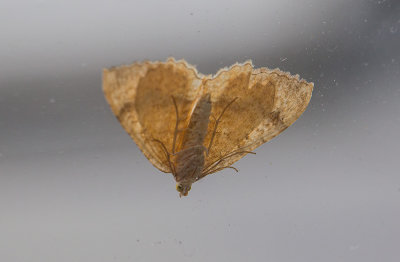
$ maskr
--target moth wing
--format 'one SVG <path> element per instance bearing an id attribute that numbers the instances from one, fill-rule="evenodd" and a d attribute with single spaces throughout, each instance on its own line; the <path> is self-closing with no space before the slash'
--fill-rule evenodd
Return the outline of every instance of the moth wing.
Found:
<path id="1" fill-rule="evenodd" d="M 172 173 L 171 167 L 168 161 L 166 150 L 171 154 L 176 121 L 176 113 L 172 96 L 176 100 L 179 116 L 178 128 L 183 129 L 186 119 L 190 114 L 191 110 L 200 90 L 201 80 L 197 74 L 196 69 L 187 64 L 185 61 L 177 61 L 170 59 L 166 62 L 150 62 L 136 63 L 131 65 L 111 68 L 103 70 L 103 92 L 113 112 L 123 127 L 136 143 L 142 152 L 155 167 L 164 172 Z M 179 139 L 180 133 L 177 134 Z"/>
<path id="2" fill-rule="evenodd" d="M 212 146 L 206 158 L 204 175 L 210 174 L 229 166 L 257 147 L 275 137 L 296 121 L 305 110 L 311 98 L 314 83 L 309 83 L 304 80 L 299 80 L 298 76 L 293 76 L 277 69 L 273 70 L 262 68 L 254 70 L 250 61 L 243 64 L 237 64 L 228 69 L 222 70 L 213 78 L 206 81 L 205 88 L 211 95 L 212 103 L 212 116 L 205 143 L 206 147 L 211 139 L 216 118 L 220 116 L 222 111 L 226 108 L 216 131 Z M 237 99 L 233 103 L 226 107 L 233 99 Z"/>

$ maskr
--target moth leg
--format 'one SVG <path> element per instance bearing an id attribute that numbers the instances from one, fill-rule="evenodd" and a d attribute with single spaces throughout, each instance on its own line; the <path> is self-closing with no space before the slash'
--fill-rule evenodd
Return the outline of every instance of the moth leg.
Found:
<path id="1" fill-rule="evenodd" d="M 248 153 L 255 154 L 254 152 L 248 151 L 236 151 L 229 153 L 210 164 L 206 167 L 204 168 L 203 172 L 207 172 L 212 169 L 218 165 L 223 161 L 235 155 L 239 154 Z"/>
<path id="2" fill-rule="evenodd" d="M 177 136 L 179 132 L 186 131 L 188 128 L 179 129 L 178 127 L 179 125 L 179 121 L 184 120 L 179 117 L 179 115 L 178 108 L 175 97 L 171 95 L 173 102 L 175 110 L 176 116 L 176 121 L 174 131 L 173 142 L 172 147 L 172 151 L 171 155 L 175 155 L 176 153 L 176 144 Z"/>
<path id="3" fill-rule="evenodd" d="M 227 108 L 236 100 L 239 98 L 237 97 L 227 104 L 227 105 L 223 110 L 217 119 L 216 120 L 214 116 L 213 118 L 215 119 L 215 125 L 212 134 L 210 142 L 206 152 L 207 152 L 207 156 L 211 148 L 216 132 L 216 130 L 220 121 L 220 120 L 222 117 Z"/>
<path id="4" fill-rule="evenodd" d="M 238 172 L 240 171 L 236 168 L 232 166 L 225 166 L 212 170 L 211 170 L 206 173 L 201 175 L 201 177 L 197 178 L 197 180 L 195 181 L 197 181 L 203 178 L 208 175 L 222 170 L 228 168 L 234 169 L 237 173 Z"/>
<path id="5" fill-rule="evenodd" d="M 172 147 L 172 154 L 175 154 L 176 140 L 178 132 L 179 132 L 178 128 L 179 120 L 180 120 L 179 118 L 179 114 L 177 104 L 175 99 L 173 95 L 172 97 L 171 95 L 175 109 L 176 115 L 176 122 L 174 132 L 173 142 Z"/>
<path id="6" fill-rule="evenodd" d="M 205 149 L 205 155 L 206 157 L 209 153 L 209 151 L 211 147 L 212 143 L 214 139 L 214 137 L 216 133 L 217 126 L 215 126 L 213 130 L 212 135 L 208 148 Z M 210 115 L 216 123 L 217 123 L 217 119 L 212 115 Z"/>
<path id="7" fill-rule="evenodd" d="M 161 146 L 165 154 L 166 159 L 167 159 L 171 172 L 172 173 L 175 178 L 176 176 L 176 170 L 175 165 L 171 162 L 170 155 L 171 155 L 168 151 L 166 147 L 163 142 L 157 139 L 153 139 L 153 141 L 159 143 Z"/>
<path id="8" fill-rule="evenodd" d="M 255 152 L 242 150 L 241 151 L 237 151 L 231 152 L 220 158 L 203 169 L 202 176 L 202 177 L 208 175 L 208 174 L 216 172 L 216 171 L 211 172 L 211 170 L 212 170 L 218 166 L 221 162 L 235 155 L 240 154 L 248 153 L 252 154 L 256 154 Z"/>

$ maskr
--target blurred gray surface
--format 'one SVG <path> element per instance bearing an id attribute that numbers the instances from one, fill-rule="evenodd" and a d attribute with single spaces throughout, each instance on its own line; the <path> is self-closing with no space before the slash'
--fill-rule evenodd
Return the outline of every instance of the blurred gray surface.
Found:
<path id="1" fill-rule="evenodd" d="M 394 0 L 316 1 L 83 1 L 1 1 L 0 9 L 0 261 L 330 261 L 400 261 L 400 177 L 399 173 L 400 138 L 400 65 L 400 2 Z M 149 163 L 112 115 L 101 91 L 101 68 L 145 59 L 164 60 L 169 56 L 185 59 L 204 73 L 214 73 L 221 67 L 251 59 L 256 66 L 278 67 L 316 83 L 310 107 L 295 124 L 278 137 L 256 150 L 257 156 L 248 155 L 235 165 L 241 170 L 237 175 L 228 170 L 210 176 L 194 185 L 188 198 L 179 199 L 172 176 L 160 172 Z"/>

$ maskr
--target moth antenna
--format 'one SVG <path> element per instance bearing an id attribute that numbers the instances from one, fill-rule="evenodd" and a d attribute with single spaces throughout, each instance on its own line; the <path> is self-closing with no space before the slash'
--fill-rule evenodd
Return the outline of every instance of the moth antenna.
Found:
<path id="1" fill-rule="evenodd" d="M 209 145 L 207 149 L 207 156 L 210 151 L 212 145 L 216 132 L 216 130 L 220 121 L 221 118 L 226 110 L 234 101 L 238 99 L 238 97 L 236 97 L 230 102 L 228 104 L 223 110 L 218 118 L 219 119 L 215 119 L 215 118 L 216 117 L 212 116 L 215 120 L 215 125 L 212 134 L 211 139 Z"/>
<path id="2" fill-rule="evenodd" d="M 155 158 L 157 158 L 159 162 L 165 163 L 164 162 L 165 156 L 165 152 L 163 150 L 159 151 L 159 144 L 149 143 L 149 147 L 148 145 L 149 151 L 151 151 Z"/>
<path id="3" fill-rule="evenodd" d="M 165 154 L 165 156 L 168 162 L 171 172 L 172 173 L 175 178 L 176 176 L 176 172 L 174 164 L 171 162 L 170 157 L 171 154 L 168 151 L 166 147 L 163 142 L 157 139 L 153 139 L 153 141 L 160 143 L 161 146 Z"/>

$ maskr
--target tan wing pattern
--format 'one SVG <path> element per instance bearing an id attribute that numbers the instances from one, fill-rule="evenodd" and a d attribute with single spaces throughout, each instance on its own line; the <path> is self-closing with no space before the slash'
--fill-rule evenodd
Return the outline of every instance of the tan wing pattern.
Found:
<path id="1" fill-rule="evenodd" d="M 151 163 L 163 172 L 172 172 L 173 158 L 170 162 L 167 152 L 174 153 L 174 148 L 179 150 L 179 146 L 183 139 L 183 133 L 188 124 L 198 98 L 207 93 L 211 95 L 211 101 L 212 105 L 210 122 L 203 145 L 206 149 L 211 144 L 206 156 L 203 175 L 207 175 L 229 166 L 260 145 L 275 137 L 293 123 L 305 110 L 310 100 L 314 85 L 277 69 L 271 70 L 266 68 L 254 69 L 252 63 L 237 64 L 227 69 L 220 70 L 214 77 L 198 74 L 195 68 L 189 65 L 184 61 L 177 61 L 170 59 L 165 62 L 145 62 L 103 70 L 103 88 L 105 96 L 113 111 L 124 128 L 128 132 Z"/>
<path id="2" fill-rule="evenodd" d="M 237 64 L 228 69 L 222 70 L 213 78 L 205 81 L 205 92 L 211 93 L 212 105 L 212 117 L 205 142 L 206 147 L 209 143 L 216 119 L 231 101 L 235 100 L 225 111 L 220 120 L 210 151 L 206 158 L 205 171 L 212 173 L 229 166 L 244 156 L 248 152 L 278 135 L 295 121 L 305 110 L 310 100 L 314 85 L 277 69 L 273 70 L 262 68 L 254 70 L 250 61 L 243 64 Z"/>
<path id="3" fill-rule="evenodd" d="M 201 80 L 197 73 L 195 68 L 189 65 L 184 61 L 177 61 L 170 59 L 166 62 L 149 62 L 137 63 L 127 66 L 122 66 L 104 70 L 103 75 L 103 90 L 106 98 L 112 110 L 126 131 L 133 139 L 144 154 L 154 166 L 164 172 L 170 173 L 171 169 L 167 160 L 164 149 L 162 148 L 161 142 L 171 153 L 176 122 L 176 113 L 172 97 L 176 100 L 180 121 L 177 129 L 184 129 L 186 123 L 192 109 L 194 102 L 201 91 Z M 178 138 L 181 134 L 179 131 Z M 161 143 L 156 142 L 157 139 Z"/>

